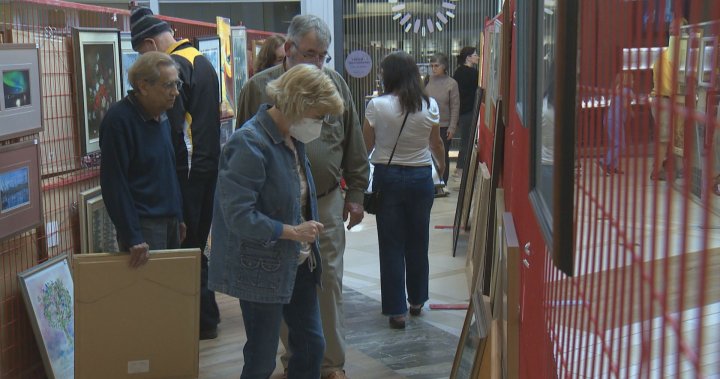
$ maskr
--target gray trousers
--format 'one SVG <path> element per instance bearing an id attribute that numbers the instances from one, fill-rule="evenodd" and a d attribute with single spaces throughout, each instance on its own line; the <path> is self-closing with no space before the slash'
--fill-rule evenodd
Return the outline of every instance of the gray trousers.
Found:
<path id="1" fill-rule="evenodd" d="M 140 218 L 140 222 L 141 232 L 146 242 L 149 246 L 149 250 L 180 249 L 179 230 L 179 224 L 177 218 L 171 217 L 164 218 Z M 121 252 L 128 252 L 131 246 L 118 238 L 118 245 Z"/>
<path id="2" fill-rule="evenodd" d="M 319 220 L 325 228 L 319 240 L 322 263 L 322 289 L 318 289 L 318 293 L 323 331 L 326 342 L 326 347 L 321 370 L 323 376 L 338 370 L 343 370 L 345 362 L 346 347 L 345 340 L 345 325 L 343 309 L 342 284 L 344 266 L 343 261 L 346 240 L 344 224 L 342 218 L 344 203 L 342 192 L 339 188 L 318 199 Z M 289 357 L 287 338 L 288 332 L 284 321 L 281 330 L 281 340 L 286 351 L 281 358 L 282 364 L 286 368 Z"/>

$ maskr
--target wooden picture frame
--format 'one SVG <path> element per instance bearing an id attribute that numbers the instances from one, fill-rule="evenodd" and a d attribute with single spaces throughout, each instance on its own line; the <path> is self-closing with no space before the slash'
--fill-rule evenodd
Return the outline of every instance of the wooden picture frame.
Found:
<path id="1" fill-rule="evenodd" d="M 39 148 L 38 139 L 0 146 L 0 240 L 34 228 L 42 223 L 42 208 Z"/>
<path id="2" fill-rule="evenodd" d="M 487 336 L 483 337 L 479 335 L 479 328 L 475 325 L 479 322 L 476 313 L 475 299 L 471 297 L 470 303 L 467 310 L 449 378 L 452 379 L 472 379 L 482 377 L 480 375 L 483 358 L 490 356 L 487 347 L 489 346 Z"/>
<path id="3" fill-rule="evenodd" d="M 68 260 L 66 255 L 61 255 L 18 274 L 18 279 L 21 291 L 44 365 L 46 375 L 51 379 L 72 379 L 74 375 L 74 294 L 73 279 L 70 272 Z"/>
<path id="4" fill-rule="evenodd" d="M 72 28 L 76 83 L 79 147 L 82 156 L 100 150 L 99 139 L 101 121 L 112 104 L 122 99 L 122 83 L 120 59 L 120 37 L 118 29 L 92 28 Z"/>
<path id="5" fill-rule="evenodd" d="M 504 273 L 502 283 L 503 295 L 501 299 L 502 303 L 502 313 L 501 322 L 503 323 L 501 332 L 504 337 L 502 348 L 502 362 L 503 378 L 519 378 L 519 346 L 520 340 L 519 336 L 520 322 L 520 271 L 521 253 L 519 241 L 511 212 L 504 212 L 503 217 L 504 232 L 503 245 L 503 266 L 500 271 Z"/>
<path id="6" fill-rule="evenodd" d="M 0 119 L 0 141 L 43 131 L 43 122 L 42 89 L 39 64 L 39 46 L 35 44 L 0 44 L 0 77 L 2 81 L 0 88 Z"/>
<path id="7" fill-rule="evenodd" d="M 127 95 L 128 91 L 132 89 L 132 85 L 129 81 L 128 72 L 130 68 L 135 62 L 139 58 L 140 54 L 133 49 L 131 41 L 131 32 L 120 32 L 120 64 L 122 75 L 122 82 L 121 98 Z"/>
<path id="8" fill-rule="evenodd" d="M 466 257 L 466 276 L 469 292 L 471 293 L 475 287 L 477 275 L 481 266 L 481 262 L 484 262 L 484 254 L 486 250 L 488 213 L 490 206 L 490 190 L 491 176 L 489 171 L 484 163 L 480 163 L 477 172 L 476 177 L 477 189 L 474 193 L 474 198 L 473 202 L 475 206 L 472 219 L 473 223 L 468 241 Z"/>
<path id="9" fill-rule="evenodd" d="M 195 37 L 195 46 L 211 63 L 216 73 L 218 82 L 218 100 L 222 103 L 222 90 L 223 86 L 222 80 L 223 74 L 222 70 L 221 49 L 221 44 L 220 37 L 216 35 L 210 36 Z"/>
<path id="10" fill-rule="evenodd" d="M 265 39 L 255 39 L 257 40 L 252 40 L 251 47 L 252 45 L 253 61 L 255 61 L 255 60 L 259 54 L 265 42 Z"/>

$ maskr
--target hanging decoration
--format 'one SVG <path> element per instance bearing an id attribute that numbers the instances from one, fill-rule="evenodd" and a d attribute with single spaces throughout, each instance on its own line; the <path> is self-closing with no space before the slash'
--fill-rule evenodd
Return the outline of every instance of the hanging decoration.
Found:
<path id="1" fill-rule="evenodd" d="M 397 21 L 406 33 L 410 33 L 411 29 L 413 33 L 419 33 L 424 37 L 435 32 L 442 32 L 451 19 L 455 19 L 458 0 L 442 1 L 439 6 L 435 8 L 429 13 L 423 11 L 412 13 L 413 10 L 409 9 L 408 2 L 395 0 L 387 0 L 391 7 L 392 15 L 393 20 Z M 417 1 L 413 4 L 419 4 L 414 7 L 422 10 L 431 7 L 435 1 Z"/>

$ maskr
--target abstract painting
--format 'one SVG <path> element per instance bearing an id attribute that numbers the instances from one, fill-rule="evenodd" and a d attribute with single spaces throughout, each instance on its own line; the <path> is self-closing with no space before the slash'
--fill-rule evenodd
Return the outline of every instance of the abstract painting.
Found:
<path id="1" fill-rule="evenodd" d="M 47 376 L 52 379 L 72 379 L 74 375 L 74 302 L 73 298 L 74 290 L 67 257 L 63 255 L 47 261 L 24 272 L 17 274 L 20 284 L 23 296 L 45 367 Z"/>
<path id="2" fill-rule="evenodd" d="M 76 67 L 76 86 L 79 98 L 78 103 L 78 113 L 81 156 L 99 150 L 99 134 L 100 124 L 110 105 L 122 98 L 121 85 L 119 32 L 115 29 L 103 29 L 73 28 L 73 42 Z"/>
<path id="3" fill-rule="evenodd" d="M 32 104 L 31 102 L 30 75 L 29 70 L 10 70 L 2 72 L 3 84 L 3 89 L 5 109 L 20 107 Z"/>

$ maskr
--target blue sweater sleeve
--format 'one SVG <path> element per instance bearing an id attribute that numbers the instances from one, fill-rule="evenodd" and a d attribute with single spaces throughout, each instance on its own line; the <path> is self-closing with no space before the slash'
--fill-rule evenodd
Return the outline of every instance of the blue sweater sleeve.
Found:
<path id="1" fill-rule="evenodd" d="M 109 112 L 101 123 L 100 145 L 102 157 L 101 162 L 100 179 L 103 198 L 108 213 L 116 228 L 120 240 L 129 246 L 133 246 L 144 242 L 139 223 L 139 218 L 131 194 L 128 179 L 130 156 L 133 148 L 129 136 L 125 133 L 129 128 L 124 128 L 121 121 L 112 121 L 117 118 L 110 116 L 114 112 Z"/>

